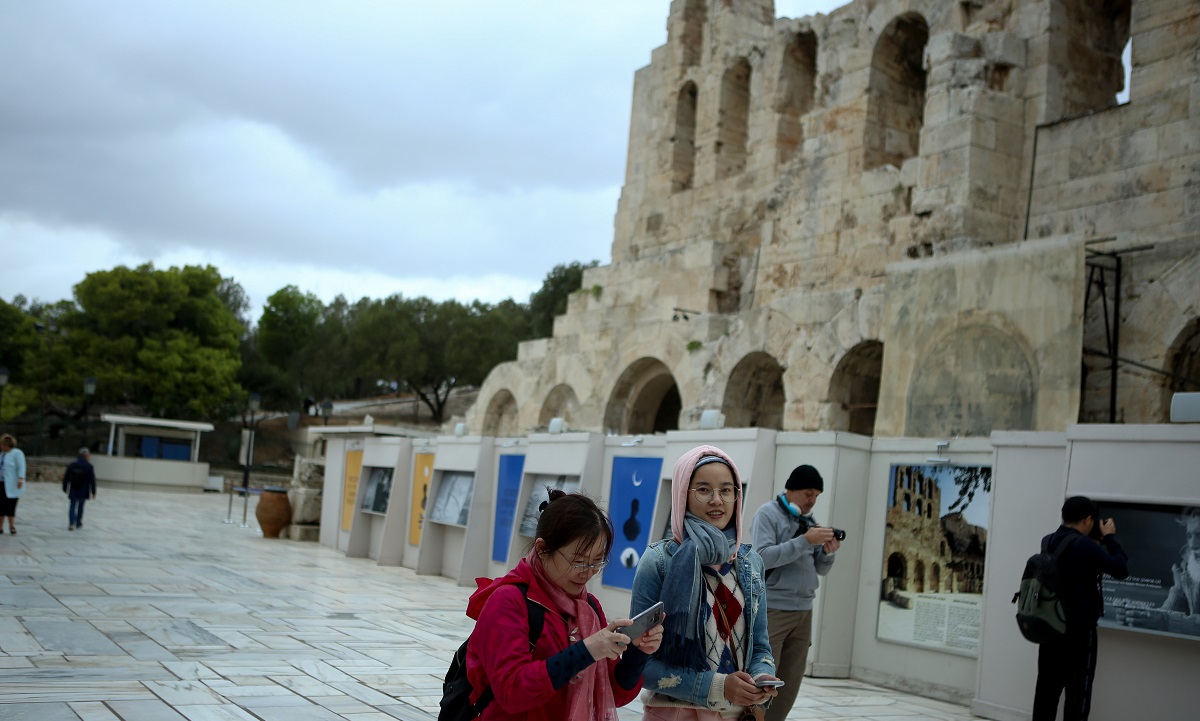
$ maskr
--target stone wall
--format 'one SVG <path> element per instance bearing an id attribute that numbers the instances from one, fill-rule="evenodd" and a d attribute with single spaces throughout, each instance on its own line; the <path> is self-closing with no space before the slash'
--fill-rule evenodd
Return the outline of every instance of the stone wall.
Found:
<path id="1" fill-rule="evenodd" d="M 1103 420 L 1111 379 L 1094 351 L 1113 335 L 1103 318 L 1121 318 L 1118 421 L 1160 422 L 1170 390 L 1199 374 L 1200 89 L 1196 63 L 1200 5 L 1188 0 L 971 0 L 857 0 L 827 15 L 776 19 L 770 0 L 673 0 L 668 19 L 668 40 L 635 75 L 626 176 L 617 210 L 611 264 L 589 269 L 550 338 L 523 343 L 516 361 L 495 368 L 465 418 L 473 433 L 517 435 L 564 416 L 572 429 L 640 433 L 697 427 L 703 409 L 721 409 L 730 422 L 789 430 L 851 430 L 871 436 L 985 434 L 996 428 L 1056 430 L 1082 420 Z M 1112 280 L 1098 293 L 1095 251 L 1125 255 L 1119 314 Z M 1122 49 L 1133 39 L 1131 102 L 1118 106 Z"/>

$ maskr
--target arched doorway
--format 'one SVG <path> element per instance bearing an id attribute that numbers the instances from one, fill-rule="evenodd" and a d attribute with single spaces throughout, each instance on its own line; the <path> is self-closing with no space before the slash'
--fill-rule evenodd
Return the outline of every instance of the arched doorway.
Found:
<path id="1" fill-rule="evenodd" d="M 569 428 L 573 426 L 579 410 L 579 405 L 577 397 L 573 389 L 568 384 L 559 384 L 550 391 L 542 405 L 539 415 L 539 426 L 548 426 L 553 418 L 560 417 L 565 419 Z"/>
<path id="2" fill-rule="evenodd" d="M 497 437 L 519 435 L 521 430 L 518 426 L 518 407 L 515 397 L 508 389 L 503 389 L 494 394 L 489 403 L 484 418 L 483 435 Z"/>
<path id="3" fill-rule="evenodd" d="M 899 168 L 904 160 L 919 155 L 919 141 L 924 117 L 926 86 L 926 73 L 924 65 L 924 52 L 929 36 L 928 23 L 917 13 L 908 13 L 893 20 L 881 33 L 872 57 L 868 87 L 868 103 L 864 142 L 864 169 L 869 170 L 889 165 Z"/>
<path id="4" fill-rule="evenodd" d="M 605 411 L 604 426 L 606 431 L 624 434 L 649 434 L 677 430 L 682 403 L 678 388 L 670 371 L 662 362 L 652 358 L 642 358 L 629 365 L 615 384 Z"/>
<path id="5" fill-rule="evenodd" d="M 830 428 L 869 436 L 873 436 L 879 397 L 883 349 L 882 342 L 871 340 L 861 342 L 849 350 L 839 362 L 831 378 L 828 400 L 833 409 L 830 420 Z"/>
<path id="6" fill-rule="evenodd" d="M 726 427 L 735 428 L 757 427 L 782 430 L 785 401 L 782 366 L 771 356 L 761 351 L 747 354 L 733 369 L 727 385 L 722 405 L 722 411 L 726 418 Z"/>

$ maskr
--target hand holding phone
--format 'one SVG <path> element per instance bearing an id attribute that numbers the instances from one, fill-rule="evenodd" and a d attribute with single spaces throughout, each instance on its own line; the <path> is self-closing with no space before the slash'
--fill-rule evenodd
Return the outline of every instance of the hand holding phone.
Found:
<path id="1" fill-rule="evenodd" d="M 754 685 L 759 688 L 778 688 L 784 686 L 785 682 L 779 679 L 762 678 L 754 680 Z"/>
<path id="2" fill-rule="evenodd" d="M 630 625 L 623 627 L 617 627 L 615 630 L 629 637 L 632 642 L 656 626 L 662 623 L 665 618 L 664 603 L 660 601 L 632 618 Z"/>

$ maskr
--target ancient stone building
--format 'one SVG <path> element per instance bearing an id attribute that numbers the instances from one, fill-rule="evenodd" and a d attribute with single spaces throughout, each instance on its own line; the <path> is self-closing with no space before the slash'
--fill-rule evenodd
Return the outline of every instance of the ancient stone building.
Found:
<path id="1" fill-rule="evenodd" d="M 590 270 L 550 337 L 521 344 L 518 359 L 494 369 L 465 419 L 473 432 L 519 435 L 561 416 L 574 429 L 637 434 L 696 427 L 706 408 L 723 411 L 727 425 L 797 430 L 846 430 L 876 436 L 980 435 L 995 429 L 1060 430 L 1075 422 L 1162 422 L 1173 390 L 1200 390 L 1200 2 L 1184 0 L 857 0 L 827 15 L 777 19 L 772 0 L 673 0 L 666 42 L 635 75 L 626 178 L 617 210 L 611 264 Z M 1133 50 L 1128 103 L 1116 101 L 1125 83 L 1121 54 L 1130 42 Z"/>
<path id="2" fill-rule="evenodd" d="M 917 467 L 898 467 L 893 482 L 892 499 L 887 511 L 885 540 L 884 589 L 920 593 L 957 592 L 963 590 L 951 573 L 952 551 L 943 532 L 941 514 L 941 492 L 935 480 L 927 477 Z"/>

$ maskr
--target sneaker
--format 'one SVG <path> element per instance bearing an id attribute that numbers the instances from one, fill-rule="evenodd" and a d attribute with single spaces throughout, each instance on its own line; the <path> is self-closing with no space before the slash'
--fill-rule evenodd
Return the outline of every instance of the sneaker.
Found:
<path id="1" fill-rule="evenodd" d="M 71 531 L 75 530 L 77 526 L 73 525 L 69 525 L 68 530 Z"/>

